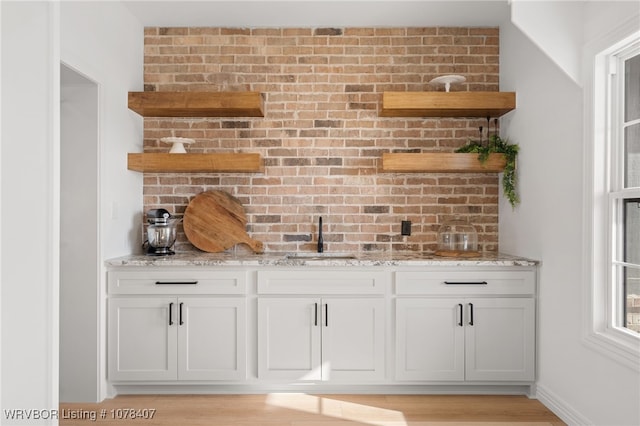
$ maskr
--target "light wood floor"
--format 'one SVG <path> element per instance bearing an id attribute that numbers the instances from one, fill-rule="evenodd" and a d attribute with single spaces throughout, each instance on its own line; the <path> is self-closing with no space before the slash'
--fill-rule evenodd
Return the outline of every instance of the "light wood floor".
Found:
<path id="1" fill-rule="evenodd" d="M 522 396 L 454 396 L 432 395 L 320 395 L 298 394 L 268 394 L 264 395 L 149 395 L 119 396 L 99 404 L 67 403 L 60 405 L 60 426 L 86 426 L 96 423 L 108 425 L 157 426 L 177 425 L 184 426 L 347 426 L 359 425 L 390 426 L 554 426 L 565 424 L 538 401 Z M 129 413 L 135 413 L 140 418 L 132 419 Z"/>

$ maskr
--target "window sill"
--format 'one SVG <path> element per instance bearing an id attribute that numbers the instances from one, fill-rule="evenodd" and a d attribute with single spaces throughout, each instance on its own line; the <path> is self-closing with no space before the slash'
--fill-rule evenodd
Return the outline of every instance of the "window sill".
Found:
<path id="1" fill-rule="evenodd" d="M 583 338 L 583 340 L 586 346 L 635 371 L 640 373 L 640 340 L 634 336 L 628 336 L 623 331 L 611 331 L 603 332 L 593 331 Z"/>

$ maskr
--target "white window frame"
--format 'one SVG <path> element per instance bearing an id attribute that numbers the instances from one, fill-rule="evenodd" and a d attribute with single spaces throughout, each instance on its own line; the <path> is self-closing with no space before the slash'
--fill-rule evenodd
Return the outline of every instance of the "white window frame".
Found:
<path id="1" fill-rule="evenodd" d="M 636 39 L 634 42 L 609 57 L 611 97 L 609 101 L 611 116 L 611 124 L 610 135 L 612 156 L 609 195 L 610 218 L 609 223 L 609 245 L 612 251 L 609 284 L 612 300 L 620 302 L 624 298 L 623 279 L 623 267 L 639 268 L 637 264 L 628 264 L 623 261 L 624 247 L 624 238 L 621 234 L 622 223 L 624 219 L 624 200 L 633 199 L 640 199 L 640 187 L 626 188 L 624 183 L 625 167 L 622 161 L 624 157 L 624 107 L 625 103 L 624 94 L 624 81 L 622 77 L 625 61 L 640 55 L 640 39 Z M 623 332 L 627 332 L 623 327 L 616 324 L 623 319 L 624 309 L 621 303 L 612 303 L 611 314 L 613 326 Z M 640 339 L 640 334 L 630 331 L 631 336 Z M 633 125 L 640 123 L 640 119 L 633 120 Z"/>
<path id="2" fill-rule="evenodd" d="M 626 29 L 627 37 L 610 35 L 608 41 L 600 41 L 600 46 L 591 46 L 585 50 L 585 69 L 589 70 L 585 79 L 585 189 L 584 206 L 585 242 L 584 246 L 585 272 L 589 285 L 585 301 L 586 322 L 584 341 L 587 345 L 640 372 L 640 335 L 619 325 L 621 294 L 614 266 L 615 256 L 620 248 L 617 229 L 621 216 L 616 205 L 621 196 L 640 198 L 640 189 L 623 189 L 616 179 L 623 165 L 619 163 L 621 147 L 616 143 L 621 122 L 619 105 L 620 100 L 613 96 L 612 90 L 620 90 L 620 79 L 616 79 L 615 72 L 621 55 L 630 53 L 632 48 L 640 48 L 640 32 L 636 27 L 632 30 Z M 620 33 L 626 32 L 622 27 Z"/>

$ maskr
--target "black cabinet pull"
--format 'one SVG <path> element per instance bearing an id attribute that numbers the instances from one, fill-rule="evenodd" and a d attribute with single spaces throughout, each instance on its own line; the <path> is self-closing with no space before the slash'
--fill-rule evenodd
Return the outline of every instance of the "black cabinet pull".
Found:
<path id="1" fill-rule="evenodd" d="M 183 325 L 184 324 L 183 319 L 183 303 L 182 301 L 179 305 L 179 325 Z"/>
<path id="2" fill-rule="evenodd" d="M 174 303 L 172 301 L 169 305 L 169 326 L 173 325 L 172 315 L 173 307 Z"/>
<path id="3" fill-rule="evenodd" d="M 489 284 L 485 281 L 445 281 L 443 282 L 447 285 L 486 285 Z"/>
<path id="4" fill-rule="evenodd" d="M 463 325 L 463 304 L 458 304 L 459 312 L 459 317 L 458 326 L 462 327 Z"/>
<path id="5" fill-rule="evenodd" d="M 328 327 L 328 304 L 325 304 L 325 327 Z"/>
<path id="6" fill-rule="evenodd" d="M 318 324 L 318 303 L 315 303 L 314 312 L 314 326 L 317 326 Z"/>
<path id="7" fill-rule="evenodd" d="M 197 281 L 156 281 L 155 284 L 158 285 L 195 285 L 199 282 Z"/>
<path id="8" fill-rule="evenodd" d="M 470 318 L 469 325 L 472 326 L 474 325 L 474 310 L 473 303 L 469 303 L 470 311 Z"/>

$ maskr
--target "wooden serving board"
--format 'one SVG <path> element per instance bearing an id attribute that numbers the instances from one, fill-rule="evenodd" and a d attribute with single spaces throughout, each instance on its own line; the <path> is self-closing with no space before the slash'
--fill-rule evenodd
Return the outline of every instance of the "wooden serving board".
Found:
<path id="1" fill-rule="evenodd" d="M 200 193 L 191 200 L 184 214 L 183 225 L 185 234 L 189 241 L 197 248 L 206 252 L 221 252 L 241 243 L 247 244 L 255 253 L 263 253 L 263 246 L 262 242 L 250 238 L 246 231 L 247 220 L 244 208 L 238 199 L 223 191 L 213 190 Z"/>

